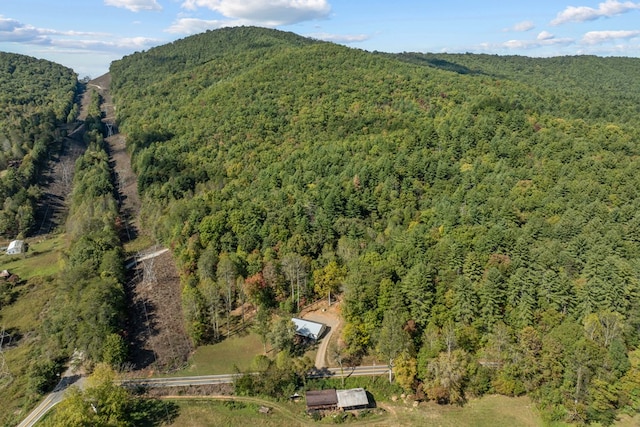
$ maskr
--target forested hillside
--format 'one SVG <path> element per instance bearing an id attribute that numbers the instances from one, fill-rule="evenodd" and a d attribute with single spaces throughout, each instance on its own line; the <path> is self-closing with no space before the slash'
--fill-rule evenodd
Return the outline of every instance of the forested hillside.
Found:
<path id="1" fill-rule="evenodd" d="M 0 172 L 0 198 L 3 204 L 0 213 L 0 234 L 6 239 L 13 239 L 20 233 L 27 234 L 33 229 L 35 222 L 35 207 L 40 194 L 38 182 L 42 170 L 48 159 L 49 150 L 52 144 L 59 141 L 62 136 L 58 125 L 67 121 L 68 117 L 75 118 L 77 112 L 72 105 L 77 88 L 77 77 L 73 70 L 45 60 L 40 60 L 22 55 L 0 52 Z"/>
<path id="2" fill-rule="evenodd" d="M 295 311 L 307 301 L 340 291 L 343 295 L 345 358 L 373 354 L 393 364 L 399 384 L 437 402 L 464 402 L 466 397 L 492 393 L 534 396 L 549 419 L 610 423 L 620 411 L 635 413 L 640 409 L 640 198 L 638 105 L 638 59 L 581 57 L 546 59 L 468 55 L 393 55 L 365 52 L 262 28 L 233 28 L 209 32 L 126 57 L 111 64 L 112 83 L 120 130 L 125 133 L 144 200 L 144 222 L 177 253 L 183 273 L 183 307 L 193 341 L 199 343 L 221 339 L 226 313 L 247 299 L 263 310 Z"/>

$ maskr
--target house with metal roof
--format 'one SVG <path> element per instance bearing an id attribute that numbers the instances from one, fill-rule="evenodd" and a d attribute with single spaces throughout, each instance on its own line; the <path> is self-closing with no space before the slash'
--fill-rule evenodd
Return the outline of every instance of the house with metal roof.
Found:
<path id="1" fill-rule="evenodd" d="M 301 336 L 315 340 L 318 340 L 326 330 L 327 326 L 321 323 L 311 321 L 303 319 L 297 318 L 292 318 L 296 328 L 296 334 Z"/>

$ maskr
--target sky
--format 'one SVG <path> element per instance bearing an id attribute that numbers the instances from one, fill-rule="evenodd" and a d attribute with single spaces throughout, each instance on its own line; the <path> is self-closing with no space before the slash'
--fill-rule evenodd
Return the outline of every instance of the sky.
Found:
<path id="1" fill-rule="evenodd" d="M 107 72 L 111 62 L 131 53 L 144 50 L 211 29 L 243 25 L 252 25 L 279 29 L 368 51 L 458 53 L 467 52 L 540 57 L 586 54 L 602 56 L 625 56 L 640 57 L 640 1 L 614 0 L 538 0 L 534 2 L 515 0 L 223 0 L 0 0 L 0 51 L 17 53 L 50 60 L 74 69 L 79 76 L 97 77 Z"/>

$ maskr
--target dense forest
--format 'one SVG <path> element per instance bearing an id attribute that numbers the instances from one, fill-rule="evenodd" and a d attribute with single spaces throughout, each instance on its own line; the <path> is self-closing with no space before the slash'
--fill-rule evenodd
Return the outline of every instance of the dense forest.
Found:
<path id="1" fill-rule="evenodd" d="M 0 172 L 0 197 L 3 203 L 0 212 L 0 234 L 6 239 L 14 239 L 18 234 L 27 235 L 34 229 L 36 205 L 41 193 L 39 180 L 53 145 L 61 140 L 64 135 L 59 125 L 75 118 L 78 108 L 73 106 L 78 87 L 77 76 L 71 69 L 45 60 L 41 60 L 22 55 L 0 52 Z"/>
<path id="2" fill-rule="evenodd" d="M 550 420 L 611 423 L 619 412 L 637 413 L 640 409 L 640 254 L 639 145 L 640 82 L 635 78 L 640 59 L 575 57 L 541 59 L 479 55 L 439 55 L 370 53 L 267 29 L 237 28 L 212 31 L 122 58 L 111 65 L 112 85 L 120 130 L 125 134 L 144 199 L 144 224 L 174 250 L 182 271 L 184 316 L 195 344 L 223 339 L 229 311 L 247 300 L 263 311 L 295 312 L 308 301 L 342 293 L 344 357 L 352 360 L 373 353 L 393 366 L 397 381 L 407 390 L 440 403 L 463 403 L 467 397 L 493 393 L 533 396 Z"/>

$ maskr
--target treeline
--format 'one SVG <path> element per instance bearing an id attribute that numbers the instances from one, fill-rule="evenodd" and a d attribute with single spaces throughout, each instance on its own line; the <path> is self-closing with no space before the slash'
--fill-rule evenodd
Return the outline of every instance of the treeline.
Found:
<path id="1" fill-rule="evenodd" d="M 452 58 L 405 61 L 390 55 L 368 53 L 326 43 L 293 43 L 289 34 L 269 30 L 244 28 L 209 32 L 115 62 L 111 70 L 120 130 L 126 133 L 144 202 L 144 222 L 178 255 L 184 279 L 183 306 L 195 343 L 222 338 L 232 309 L 248 301 L 261 308 L 294 312 L 307 301 L 342 290 L 345 321 L 339 359 L 352 360 L 375 353 L 393 366 L 398 380 L 406 388 L 438 402 L 463 402 L 468 396 L 494 392 L 535 397 L 550 419 L 610 423 L 621 410 L 633 413 L 640 409 L 637 352 L 640 324 L 638 159 L 640 130 L 628 114 L 640 100 L 635 82 L 615 78 L 616 91 L 636 101 L 618 103 L 606 95 L 592 112 L 588 107 L 595 96 L 588 90 L 572 92 L 547 77 L 563 69 L 544 60 L 526 59 L 528 65 L 556 71 L 520 75 L 520 60 L 482 58 L 466 65 Z M 593 86 L 590 68 L 627 69 L 639 60 L 574 59 L 587 68 L 571 75 Z M 153 64 L 203 52 L 205 42 L 216 48 L 209 61 L 182 61 L 172 73 L 156 69 Z"/>
<path id="2" fill-rule="evenodd" d="M 462 74 L 484 75 L 499 79 L 508 79 L 544 88 L 551 91 L 551 112 L 557 111 L 563 115 L 570 114 L 575 118 L 589 120 L 601 120 L 617 122 L 626 122 L 635 118 L 640 111 L 637 100 L 640 95 L 640 82 L 629 77 L 637 71 L 637 59 L 622 57 L 568 56 L 544 58 L 532 58 L 521 56 L 506 56 L 475 54 L 431 54 L 403 53 L 391 55 L 402 60 L 422 65 L 426 65 Z"/>
<path id="3" fill-rule="evenodd" d="M 125 278 L 123 250 L 119 239 L 118 220 L 118 211 L 112 174 L 105 146 L 99 108 L 100 99 L 98 93 L 92 92 L 92 103 L 87 120 L 87 150 L 76 162 L 69 214 L 67 220 L 67 232 L 68 248 L 63 259 L 64 265 L 55 296 L 47 309 L 42 328 L 42 336 L 47 338 L 43 349 L 51 354 L 69 356 L 77 349 L 89 363 L 104 362 L 119 368 L 127 358 L 127 346 L 121 334 L 124 322 L 125 299 L 123 286 Z"/>
<path id="4" fill-rule="evenodd" d="M 59 125 L 75 118 L 78 109 L 74 105 L 74 100 L 77 90 L 77 77 L 72 70 L 54 63 L 21 55 L 0 52 L 0 170 L 5 171 L 0 179 L 0 199 L 4 201 L 0 213 L 0 234 L 7 238 L 14 238 L 19 234 L 27 234 L 32 231 L 35 224 L 35 208 L 40 195 L 39 180 L 41 171 L 46 166 L 52 145 L 60 142 L 63 136 Z"/>

